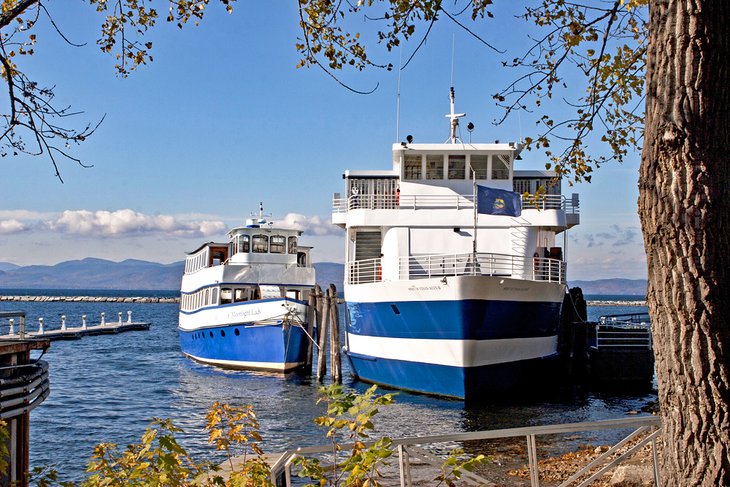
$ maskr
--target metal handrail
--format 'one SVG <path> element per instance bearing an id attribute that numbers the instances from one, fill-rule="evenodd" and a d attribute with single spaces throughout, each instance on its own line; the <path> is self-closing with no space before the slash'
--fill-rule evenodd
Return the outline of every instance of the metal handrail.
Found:
<path id="1" fill-rule="evenodd" d="M 387 274 L 383 278 L 383 259 L 378 258 L 347 262 L 345 279 L 347 284 L 360 284 L 378 282 L 385 280 L 404 280 L 451 276 L 500 276 L 518 279 L 565 283 L 566 263 L 558 259 L 519 256 L 491 253 L 461 253 L 459 254 L 426 254 L 399 258 L 393 265 L 397 265 L 397 275 Z"/>
<path id="2" fill-rule="evenodd" d="M 566 487 L 588 475 L 578 486 L 585 486 L 635 453 L 645 445 L 651 443 L 655 486 L 660 484 L 656 447 L 656 442 L 661 426 L 661 419 L 656 416 L 638 416 L 638 417 L 588 422 L 514 428 L 461 433 L 454 433 L 392 439 L 392 444 L 399 452 L 399 470 L 402 487 L 410 486 L 410 464 L 408 450 L 415 451 L 414 446 L 444 443 L 522 437 L 526 438 L 528 454 L 528 468 L 532 487 L 539 487 L 539 475 L 536 437 L 548 435 L 594 431 L 622 429 L 634 429 L 634 431 L 563 482 L 560 487 Z M 331 453 L 332 445 L 310 447 L 302 447 L 283 452 L 271 468 L 271 479 L 275 484 L 277 479 L 285 479 L 284 485 L 290 486 L 291 470 L 292 461 L 298 456 Z M 620 450 L 629 443 L 638 440 L 643 434 L 645 437 L 623 453 L 619 454 Z M 429 460 L 422 450 L 417 450 L 416 455 Z M 340 445 L 343 451 L 351 449 L 354 445 Z M 443 462 L 443 460 L 431 456 L 432 460 Z M 596 473 L 590 471 L 603 465 Z M 367 442 L 367 447 L 375 442 Z M 487 483 L 483 478 L 478 480 Z"/>
<path id="3" fill-rule="evenodd" d="M 596 348 L 641 348 L 652 349 L 652 340 L 649 313 L 634 313 L 632 314 L 622 314 L 601 316 L 598 323 L 595 327 L 596 341 Z"/>
<path id="4" fill-rule="evenodd" d="M 27 413 L 42 403 L 50 392 L 50 385 L 47 361 L 38 360 L 35 363 L 4 368 L 3 375 L 8 376 L 0 380 L 0 419 L 6 419 Z"/>
<path id="5" fill-rule="evenodd" d="M 474 205 L 472 194 L 434 195 L 373 194 L 365 194 L 361 193 L 347 197 L 333 198 L 332 213 L 345 213 L 352 210 L 361 209 L 404 209 L 408 210 L 431 209 L 473 209 Z M 535 209 L 540 210 L 561 209 L 571 214 L 579 214 L 579 209 L 578 203 L 561 195 L 548 194 L 537 197 L 531 194 L 522 195 L 523 210 Z"/>

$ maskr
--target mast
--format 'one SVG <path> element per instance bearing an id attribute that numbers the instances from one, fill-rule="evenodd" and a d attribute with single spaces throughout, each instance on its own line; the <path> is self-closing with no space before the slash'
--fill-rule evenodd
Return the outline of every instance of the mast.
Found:
<path id="1" fill-rule="evenodd" d="M 461 142 L 460 138 L 457 136 L 458 118 L 463 117 L 467 114 L 465 113 L 455 113 L 455 92 L 453 86 L 450 89 L 450 113 L 445 116 L 450 119 L 450 136 L 447 142 L 454 143 Z"/>

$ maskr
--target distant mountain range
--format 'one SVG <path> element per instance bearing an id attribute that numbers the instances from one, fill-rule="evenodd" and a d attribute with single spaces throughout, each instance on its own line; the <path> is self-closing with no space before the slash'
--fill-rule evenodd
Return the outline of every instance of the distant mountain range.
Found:
<path id="1" fill-rule="evenodd" d="M 588 281 L 584 280 L 577 280 L 568 282 L 570 287 L 580 287 L 584 295 L 638 295 L 645 296 L 647 291 L 647 280 L 643 279 L 627 279 L 613 278 L 611 279 L 604 279 Z"/>
<path id="2" fill-rule="evenodd" d="M 184 267 L 184 261 L 166 264 L 131 259 L 120 262 L 94 258 L 87 258 L 82 260 L 65 261 L 52 266 L 44 265 L 19 266 L 11 263 L 0 262 L 0 289 L 110 289 L 133 290 L 179 290 Z M 343 264 L 329 263 L 319 263 L 315 265 L 317 273 L 317 280 L 322 288 L 334 282 L 341 292 L 344 273 Z"/>
<path id="3" fill-rule="evenodd" d="M 67 261 L 52 266 L 42 265 L 20 266 L 10 263 L 0 262 L 0 289 L 108 289 L 131 290 L 178 290 L 184 266 L 182 261 L 169 264 L 164 264 L 132 259 L 119 262 L 93 258 L 87 258 L 82 260 Z M 570 287 L 581 287 L 584 294 L 597 295 L 646 295 L 647 280 L 613 279 L 602 279 L 591 281 L 570 281 Z M 342 292 L 344 276 L 344 265 L 336 263 L 316 263 L 315 267 L 317 272 L 317 281 L 323 288 L 333 282 Z"/>

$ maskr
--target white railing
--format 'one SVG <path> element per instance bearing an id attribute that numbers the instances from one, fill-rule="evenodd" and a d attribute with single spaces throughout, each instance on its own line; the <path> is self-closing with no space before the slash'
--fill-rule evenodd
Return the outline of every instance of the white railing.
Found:
<path id="1" fill-rule="evenodd" d="M 440 473 L 445 466 L 445 460 L 426 448 L 447 445 L 450 449 L 454 443 L 496 441 L 511 438 L 523 438 L 526 445 L 529 486 L 540 487 L 540 476 L 538 458 L 538 445 L 555 444 L 556 436 L 595 431 L 620 430 L 633 430 L 627 436 L 583 465 L 574 465 L 577 471 L 561 482 L 560 487 L 574 486 L 586 487 L 645 448 L 650 446 L 654 485 L 659 486 L 661 482 L 656 441 L 661 431 L 661 419 L 656 416 L 640 416 L 636 417 L 577 423 L 523 427 L 462 433 L 456 433 L 392 439 L 392 444 L 397 450 L 397 479 L 381 479 L 390 481 L 385 485 L 399 485 L 403 487 L 411 487 L 416 484 L 413 473 L 414 468 L 425 469 L 430 467 Z M 283 452 L 271 466 L 271 481 L 276 485 L 291 486 L 291 479 L 297 474 L 292 467 L 296 457 L 323 457 L 323 461 L 332 461 L 332 444 L 312 447 L 301 447 Z M 464 469 L 461 473 L 463 483 L 470 485 L 492 485 L 490 480 Z M 354 445 L 341 445 L 342 450 L 350 450 Z M 571 474 L 569 466 L 564 473 Z M 382 469 L 385 476 L 389 473 Z M 366 447 L 374 442 L 367 442 Z"/>
<path id="2" fill-rule="evenodd" d="M 362 209 L 408 209 L 412 210 L 427 209 L 473 209 L 473 195 L 390 195 L 360 194 L 353 195 L 348 198 L 333 198 L 332 213 L 345 213 L 351 210 Z M 562 195 L 544 195 L 535 200 L 532 195 L 522 196 L 522 206 L 524 210 L 535 209 L 541 210 L 556 209 L 561 209 L 571 214 L 579 214 L 578 199 L 569 199 Z"/>
<path id="3" fill-rule="evenodd" d="M 461 254 L 430 254 L 398 258 L 398 276 L 387 274 L 385 280 L 402 280 L 452 276 L 476 275 L 487 276 L 501 276 L 519 279 L 565 283 L 566 263 L 557 259 L 528 257 L 487 253 L 463 253 Z M 346 266 L 346 280 L 348 284 L 359 284 L 383 281 L 382 261 L 380 258 L 348 262 Z"/>
<path id="4" fill-rule="evenodd" d="M 600 349 L 613 348 L 631 348 L 652 349 L 652 338 L 648 312 L 643 314 L 631 314 L 604 316 L 600 317 L 599 322 L 596 326 L 596 348 Z"/>

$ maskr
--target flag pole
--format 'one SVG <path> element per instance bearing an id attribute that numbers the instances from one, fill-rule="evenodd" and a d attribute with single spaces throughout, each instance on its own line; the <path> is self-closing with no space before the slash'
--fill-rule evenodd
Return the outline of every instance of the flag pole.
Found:
<path id="1" fill-rule="evenodd" d="M 477 190 L 476 175 L 474 168 L 469 168 L 472 169 L 473 189 L 473 245 L 472 268 L 472 275 L 474 275 L 476 270 L 477 254 L 477 230 L 478 208 Z"/>

